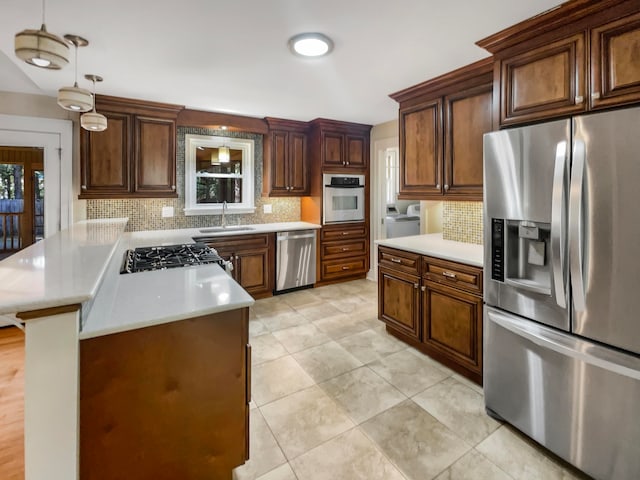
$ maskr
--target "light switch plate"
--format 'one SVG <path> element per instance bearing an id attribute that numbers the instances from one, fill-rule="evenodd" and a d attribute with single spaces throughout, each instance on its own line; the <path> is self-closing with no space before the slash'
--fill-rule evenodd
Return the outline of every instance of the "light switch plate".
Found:
<path id="1" fill-rule="evenodd" d="M 162 207 L 162 217 L 164 218 L 173 217 L 174 215 L 174 207 L 172 206 L 166 206 Z"/>
<path id="2" fill-rule="evenodd" d="M 263 207 L 263 213 L 268 214 L 274 213 L 272 211 L 272 204 L 264 204 Z"/>

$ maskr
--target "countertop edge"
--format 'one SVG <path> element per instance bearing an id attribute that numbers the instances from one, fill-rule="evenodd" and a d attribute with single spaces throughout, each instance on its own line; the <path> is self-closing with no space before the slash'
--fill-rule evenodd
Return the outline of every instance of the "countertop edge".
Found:
<path id="1" fill-rule="evenodd" d="M 479 268 L 484 268 L 483 249 L 482 245 L 459 242 L 451 240 L 443 240 L 441 234 L 426 234 L 409 237 L 400 237 L 393 239 L 381 239 L 374 242 L 377 245 L 406 251 L 422 255 L 434 257 L 467 265 Z M 412 242 L 421 242 L 420 246 L 413 245 Z M 455 249 L 463 249 L 463 252 L 456 252 Z M 468 250 L 476 250 L 474 253 Z"/>

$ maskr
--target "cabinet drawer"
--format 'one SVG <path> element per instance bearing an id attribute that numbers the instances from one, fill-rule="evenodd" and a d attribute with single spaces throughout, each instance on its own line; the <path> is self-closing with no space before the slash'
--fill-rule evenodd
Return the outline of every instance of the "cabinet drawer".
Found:
<path id="1" fill-rule="evenodd" d="M 422 262 L 423 263 L 422 270 L 425 279 L 447 285 L 479 295 L 482 295 L 482 269 L 475 267 L 458 263 L 446 261 L 429 257 L 423 257 Z"/>
<path id="2" fill-rule="evenodd" d="M 380 246 L 378 250 L 378 262 L 379 266 L 405 272 L 410 274 L 419 275 L 420 271 L 420 262 L 421 256 L 418 254 L 408 252 L 401 250 L 392 249 L 387 247 Z"/>
<path id="3" fill-rule="evenodd" d="M 367 243 L 365 239 L 355 239 L 348 241 L 323 243 L 321 247 L 321 255 L 323 259 L 339 258 L 357 255 L 366 255 L 367 251 Z"/>
<path id="4" fill-rule="evenodd" d="M 367 270 L 367 256 L 360 256 L 356 257 L 352 257 L 338 260 L 321 261 L 322 279 L 326 280 L 343 277 L 365 274 Z"/>
<path id="5" fill-rule="evenodd" d="M 367 226 L 363 223 L 361 224 L 339 226 L 323 227 L 321 233 L 321 241 L 325 241 L 342 240 L 359 237 L 367 237 Z"/>
<path id="6" fill-rule="evenodd" d="M 252 249 L 268 248 L 270 244 L 270 240 L 273 234 L 251 234 L 249 235 L 244 235 L 217 237 L 194 237 L 194 240 L 206 243 L 206 244 L 220 252 L 238 252 L 243 250 Z"/>

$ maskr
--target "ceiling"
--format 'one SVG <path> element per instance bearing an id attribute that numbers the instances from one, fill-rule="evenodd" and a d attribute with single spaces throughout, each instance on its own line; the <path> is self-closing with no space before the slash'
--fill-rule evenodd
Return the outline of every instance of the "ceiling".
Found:
<path id="1" fill-rule="evenodd" d="M 559 0 L 287 0 L 110 0 L 101 2 L 86 0 L 46 0 L 46 24 L 49 31 L 61 36 L 68 33 L 80 35 L 90 40 L 89 46 L 79 50 L 79 86 L 91 89 L 90 83 L 82 77 L 86 72 L 102 75 L 105 81 L 97 87 L 98 93 L 178 104 L 191 108 L 259 117 L 270 116 L 307 121 L 319 117 L 373 124 L 395 119 L 398 105 L 387 95 L 488 56 L 474 42 L 527 18 L 560 4 Z M 13 53 L 14 34 L 26 28 L 39 28 L 42 16 L 42 0 L 1 0 L 0 5 L 0 91 L 35 93 L 55 96 L 58 88 L 73 84 L 73 61 L 64 70 L 52 71 L 36 68 L 18 60 Z M 335 45 L 332 53 L 323 59 L 302 59 L 291 54 L 286 43 L 294 34 L 316 30 L 331 37 Z"/>

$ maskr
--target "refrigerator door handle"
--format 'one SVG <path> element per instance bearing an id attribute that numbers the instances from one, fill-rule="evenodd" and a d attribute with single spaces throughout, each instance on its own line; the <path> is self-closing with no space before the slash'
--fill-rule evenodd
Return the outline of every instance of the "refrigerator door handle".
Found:
<path id="1" fill-rule="evenodd" d="M 565 183 L 567 160 L 567 141 L 557 143 L 556 150 L 555 163 L 553 179 L 552 196 L 551 227 L 550 243 L 555 296 L 557 305 L 566 309 L 565 270 L 565 223 L 564 214 L 566 210 L 566 198 Z"/>
<path id="2" fill-rule="evenodd" d="M 586 307 L 585 290 L 582 261 L 583 257 L 583 234 L 582 230 L 583 202 L 583 191 L 586 157 L 586 150 L 584 141 L 576 139 L 573 146 L 573 159 L 570 186 L 569 209 L 569 242 L 570 264 L 570 273 L 573 290 L 573 297 L 574 307 L 576 311 L 584 311 Z"/>

